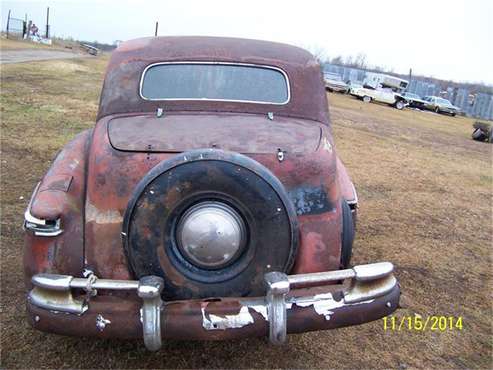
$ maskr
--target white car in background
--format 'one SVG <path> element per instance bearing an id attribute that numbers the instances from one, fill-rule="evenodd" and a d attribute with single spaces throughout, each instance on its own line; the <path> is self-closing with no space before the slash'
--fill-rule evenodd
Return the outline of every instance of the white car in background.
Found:
<path id="1" fill-rule="evenodd" d="M 349 91 L 349 86 L 345 83 L 340 75 L 336 73 L 324 72 L 324 81 L 326 90 L 333 92 L 348 93 Z"/>
<path id="2" fill-rule="evenodd" d="M 356 96 L 355 93 L 358 89 L 363 88 L 363 84 L 357 81 L 354 81 L 348 80 L 347 83 L 349 87 L 349 92 L 347 92 L 351 95 Z"/>
<path id="3" fill-rule="evenodd" d="M 351 88 L 351 95 L 355 96 L 361 99 L 365 102 L 368 103 L 372 101 L 384 103 L 388 104 L 395 107 L 397 109 L 401 110 L 408 105 L 407 101 L 401 94 L 394 91 L 390 88 L 378 88 L 374 89 L 365 87 L 359 88 Z"/>

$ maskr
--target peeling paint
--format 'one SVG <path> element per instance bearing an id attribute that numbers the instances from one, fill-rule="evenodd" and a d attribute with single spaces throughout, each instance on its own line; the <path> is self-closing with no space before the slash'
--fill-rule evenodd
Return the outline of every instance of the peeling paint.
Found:
<path id="1" fill-rule="evenodd" d="M 247 307 L 252 309 L 263 317 L 265 321 L 268 321 L 267 307 L 265 305 L 261 305 L 248 305 Z"/>
<path id="2" fill-rule="evenodd" d="M 319 294 L 312 297 L 307 297 L 295 298 L 292 302 L 292 304 L 295 304 L 300 307 L 306 307 L 313 306 L 316 313 L 325 317 L 326 320 L 330 320 L 332 315 L 335 313 L 332 310 L 346 306 L 351 306 L 361 304 L 365 304 L 373 302 L 374 300 L 369 300 L 352 304 L 346 304 L 343 299 L 336 301 L 333 297 L 331 293 L 322 293 L 324 294 Z"/>
<path id="3" fill-rule="evenodd" d="M 88 202 L 86 209 L 86 222 L 94 222 L 98 224 L 104 224 L 121 223 L 123 222 L 123 218 L 119 212 L 114 210 L 100 211 L 96 207 L 89 203 Z"/>
<path id="4" fill-rule="evenodd" d="M 290 190 L 288 193 L 296 209 L 297 215 L 314 214 L 320 214 L 332 211 L 335 207 L 331 203 L 327 194 L 323 187 L 315 187 L 305 186 Z"/>
<path id="5" fill-rule="evenodd" d="M 247 325 L 254 323 L 254 320 L 252 316 L 249 312 L 247 306 L 243 306 L 240 310 L 238 314 L 234 315 L 225 315 L 224 317 L 216 315 L 210 314 L 206 314 L 205 310 L 206 306 L 201 308 L 203 321 L 203 325 L 204 329 L 209 330 L 223 330 L 233 328 L 240 328 Z"/>

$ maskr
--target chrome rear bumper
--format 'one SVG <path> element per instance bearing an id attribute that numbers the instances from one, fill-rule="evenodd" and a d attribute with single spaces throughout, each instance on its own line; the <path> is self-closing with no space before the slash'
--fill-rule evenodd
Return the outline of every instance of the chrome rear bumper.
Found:
<path id="1" fill-rule="evenodd" d="M 361 323 L 385 316 L 397 308 L 399 293 L 398 283 L 392 273 L 393 264 L 385 262 L 358 266 L 344 270 L 296 275 L 288 275 L 278 272 L 265 274 L 266 296 L 255 298 L 232 298 L 163 302 L 160 295 L 165 286 L 161 278 L 153 276 L 143 277 L 140 281 L 97 279 L 93 274 L 87 278 L 78 278 L 66 275 L 38 274 L 32 277 L 33 288 L 28 295 L 28 308 L 33 317 L 33 325 L 43 330 L 76 335 L 94 334 L 91 330 L 77 328 L 74 322 L 95 318 L 94 327 L 101 333 L 124 315 L 129 323 L 127 332 L 122 328 L 108 330 L 111 335 L 132 335 L 138 325 L 130 304 L 128 311 L 115 315 L 116 302 L 105 303 L 105 296 L 98 296 L 98 290 L 136 291 L 142 301 L 139 317 L 145 344 L 150 351 L 160 349 L 162 336 L 194 339 L 224 339 L 238 336 L 225 334 L 236 330 L 240 336 L 262 335 L 267 326 L 270 342 L 277 344 L 285 342 L 287 333 L 336 327 Z M 334 284 L 344 280 L 346 284 Z M 350 316 L 357 311 L 356 318 Z M 77 295 L 81 290 L 87 293 Z M 41 315 L 44 323 L 40 325 Z M 51 322 L 58 320 L 59 324 Z"/>

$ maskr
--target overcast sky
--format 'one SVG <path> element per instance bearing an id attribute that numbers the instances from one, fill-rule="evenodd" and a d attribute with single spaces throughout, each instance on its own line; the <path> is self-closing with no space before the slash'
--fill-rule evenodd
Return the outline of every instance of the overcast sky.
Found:
<path id="1" fill-rule="evenodd" d="M 414 73 L 459 81 L 484 82 L 493 85 L 493 0 L 420 0 L 398 1 L 393 0 L 321 1 L 214 0 L 134 1 L 127 0 L 83 1 L 20 1 L 1 1 L 2 19 L 2 29 L 6 28 L 7 10 L 11 9 L 14 17 L 23 18 L 26 12 L 42 31 L 46 21 L 46 7 L 50 6 L 50 23 L 55 36 L 71 36 L 76 39 L 111 43 L 115 40 L 125 40 L 154 34 L 155 21 L 159 21 L 159 35 L 205 35 L 242 37 L 278 41 L 302 46 L 311 50 L 323 50 L 327 57 L 366 54 L 369 64 L 383 66 L 400 73 L 407 73 L 411 67 Z"/>

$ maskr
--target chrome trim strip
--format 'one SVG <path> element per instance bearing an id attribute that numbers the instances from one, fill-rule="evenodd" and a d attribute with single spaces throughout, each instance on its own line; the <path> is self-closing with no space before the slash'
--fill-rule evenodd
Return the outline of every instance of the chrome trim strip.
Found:
<path id="1" fill-rule="evenodd" d="M 358 281 L 367 281 L 376 280 L 384 277 L 390 275 L 393 271 L 394 267 L 392 263 L 388 262 L 381 262 L 377 263 L 356 266 L 352 269 L 355 273 L 355 279 Z"/>
<path id="2" fill-rule="evenodd" d="M 24 214 L 24 217 L 25 221 L 31 223 L 41 225 L 45 225 L 47 221 L 40 219 L 39 219 L 31 215 L 30 211 L 34 198 L 36 195 L 41 184 L 41 182 L 38 182 L 32 194 L 26 210 Z"/>
<path id="3" fill-rule="evenodd" d="M 287 73 L 283 70 L 277 67 L 266 65 L 254 64 L 246 63 L 224 62 L 198 61 L 179 61 L 175 62 L 161 62 L 153 63 L 147 66 L 142 73 L 139 85 L 139 94 L 142 99 L 148 101 L 211 101 L 245 103 L 268 105 L 285 105 L 289 103 L 291 98 L 290 83 Z M 144 77 L 148 69 L 149 69 L 157 65 L 173 65 L 175 64 L 195 64 L 218 65 L 226 65 L 239 66 L 254 67 L 275 70 L 279 72 L 284 76 L 287 90 L 287 98 L 285 102 L 279 103 L 245 100 L 217 99 L 211 99 L 203 98 L 205 99 L 187 98 L 173 98 L 153 99 L 145 97 L 142 93 Z"/>
<path id="4" fill-rule="evenodd" d="M 98 290 L 98 289 L 103 290 L 137 290 L 139 286 L 139 282 L 130 280 L 120 280 L 100 279 L 96 279 L 91 285 L 92 288 Z M 87 278 L 74 278 L 70 283 L 70 288 L 79 288 L 84 289 L 87 285 Z"/>
<path id="5" fill-rule="evenodd" d="M 352 269 L 338 270 L 326 272 L 312 273 L 294 275 L 289 275 L 287 278 L 291 287 L 304 286 L 317 284 L 319 285 L 325 283 L 348 279 L 355 279 L 359 281 L 367 281 L 379 279 L 392 273 L 393 269 L 392 263 L 388 262 L 381 262 L 377 263 L 354 266 Z"/>
<path id="6" fill-rule="evenodd" d="M 352 187 L 354 196 L 353 200 L 346 200 L 349 206 L 350 205 L 358 205 L 358 198 L 356 190 L 354 184 L 351 182 Z"/>
<path id="7" fill-rule="evenodd" d="M 348 291 L 344 292 L 344 302 L 348 304 L 356 303 L 376 298 L 382 296 L 389 292 L 394 288 L 397 283 L 397 279 L 392 275 L 389 275 L 380 279 L 369 281 L 359 281 L 353 282 L 351 287 Z"/>
<path id="8" fill-rule="evenodd" d="M 71 286 L 71 281 L 75 279 L 72 276 L 66 275 L 39 273 L 41 274 L 34 275 L 31 279 L 32 284 L 37 287 L 45 289 L 60 291 L 66 291 L 70 290 Z"/>
<path id="9" fill-rule="evenodd" d="M 43 227 L 34 223 L 29 222 L 25 221 L 22 227 L 26 230 L 32 231 L 36 236 L 44 236 L 48 237 L 57 236 L 63 233 L 63 229 L 61 229 L 61 223 L 60 219 L 55 220 L 55 225 L 51 226 L 45 226 Z"/>

